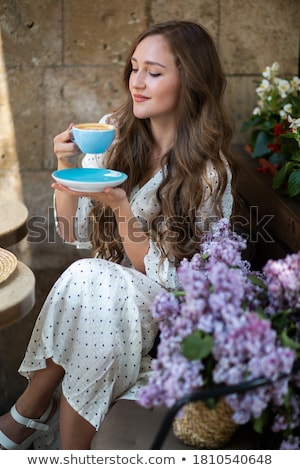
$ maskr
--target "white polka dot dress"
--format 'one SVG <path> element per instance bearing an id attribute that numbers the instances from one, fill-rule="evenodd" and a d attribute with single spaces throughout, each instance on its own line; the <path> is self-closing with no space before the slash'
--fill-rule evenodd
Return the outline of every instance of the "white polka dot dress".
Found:
<path id="1" fill-rule="evenodd" d="M 62 384 L 62 391 L 71 406 L 81 415 L 97 428 L 102 421 L 112 400 L 116 399 L 136 382 L 140 371 L 141 358 L 150 351 L 157 332 L 157 326 L 151 316 L 149 306 L 154 297 L 163 288 L 135 270 L 96 258 L 77 260 L 63 273 L 52 289 L 37 320 L 29 347 L 20 370 L 25 375 L 35 370 L 45 367 L 45 359 L 50 358 L 65 369 L 65 374 Z"/>
<path id="2" fill-rule="evenodd" d="M 146 276 L 133 269 L 127 259 L 120 265 L 97 258 L 89 258 L 76 261 L 61 275 L 51 290 L 37 320 L 23 361 L 18 371 L 29 379 L 32 372 L 46 367 L 46 359 L 50 358 L 65 369 L 65 375 L 62 382 L 62 392 L 73 409 L 98 429 L 106 414 L 111 403 L 130 389 L 132 399 L 135 395 L 139 381 L 150 367 L 150 359 L 149 354 L 158 331 L 158 326 L 151 316 L 151 305 L 156 295 L 166 287 L 172 289 L 177 286 L 176 267 L 166 259 L 159 269 L 159 252 L 155 244 L 151 240 L 149 251 L 145 258 Z M 159 211 L 155 193 L 162 177 L 161 170 L 140 189 L 136 188 L 129 199 L 135 217 L 146 220 Z M 86 228 L 91 202 L 88 198 L 80 198 L 77 214 L 77 227 L 80 239 L 86 241 Z M 86 156 L 85 166 L 98 166 L 91 156 Z M 226 197 L 229 197 L 230 185 Z"/>

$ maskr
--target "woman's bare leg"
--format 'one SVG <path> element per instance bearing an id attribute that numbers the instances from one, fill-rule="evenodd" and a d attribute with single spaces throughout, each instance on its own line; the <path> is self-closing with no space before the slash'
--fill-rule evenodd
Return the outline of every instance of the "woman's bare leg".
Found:
<path id="1" fill-rule="evenodd" d="M 96 431 L 95 427 L 77 413 L 69 404 L 64 396 L 62 394 L 60 402 L 60 435 L 61 449 L 66 450 L 89 450 L 90 448 L 92 439 Z"/>
<path id="2" fill-rule="evenodd" d="M 28 386 L 16 402 L 16 408 L 19 413 L 26 418 L 39 419 L 48 407 L 54 392 L 64 376 L 64 372 L 63 368 L 54 363 L 50 358 L 46 362 L 46 368 L 33 373 L 32 377 L 28 383 Z M 8 438 L 17 443 L 21 443 L 26 438 L 35 431 L 25 427 L 15 422 L 9 413 L 8 413 L 0 417 L 0 429 Z M 50 414 L 49 419 L 53 416 L 55 410 L 54 408 Z"/>

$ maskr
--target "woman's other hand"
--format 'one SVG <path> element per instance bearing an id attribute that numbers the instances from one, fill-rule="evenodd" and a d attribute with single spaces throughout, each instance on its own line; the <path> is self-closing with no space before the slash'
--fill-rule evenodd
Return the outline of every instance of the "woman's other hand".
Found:
<path id="1" fill-rule="evenodd" d="M 106 187 L 103 191 L 99 192 L 93 192 L 75 191 L 67 187 L 57 183 L 52 183 L 52 188 L 70 195 L 88 197 L 93 200 L 98 201 L 108 206 L 113 210 L 119 209 L 123 203 L 128 201 L 126 193 L 123 188 L 115 187 Z"/>

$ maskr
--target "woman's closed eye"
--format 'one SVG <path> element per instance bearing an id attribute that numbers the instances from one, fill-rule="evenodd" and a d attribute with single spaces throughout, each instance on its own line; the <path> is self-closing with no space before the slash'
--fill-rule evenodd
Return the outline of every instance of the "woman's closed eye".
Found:
<path id="1" fill-rule="evenodd" d="M 152 77 L 156 77 L 161 76 L 161 73 L 157 72 L 153 72 L 149 71 L 147 73 Z M 131 71 L 131 73 L 135 73 L 134 74 L 138 73 L 139 69 L 137 68 L 132 68 Z"/>

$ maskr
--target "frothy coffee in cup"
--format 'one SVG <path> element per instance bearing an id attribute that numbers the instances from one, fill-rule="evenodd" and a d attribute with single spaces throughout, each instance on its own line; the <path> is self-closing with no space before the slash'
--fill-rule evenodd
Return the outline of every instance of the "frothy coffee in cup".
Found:
<path id="1" fill-rule="evenodd" d="M 86 130 L 103 130 L 101 131 L 107 130 L 111 130 L 115 127 L 109 124 L 101 123 L 83 123 L 81 124 L 77 124 L 73 126 L 76 128 Z"/>
<path id="2" fill-rule="evenodd" d="M 97 154 L 105 152 L 113 141 L 115 134 L 115 128 L 113 125 L 104 123 L 80 123 L 74 125 L 72 129 L 74 141 L 78 146 L 83 153 L 88 153 Z"/>

